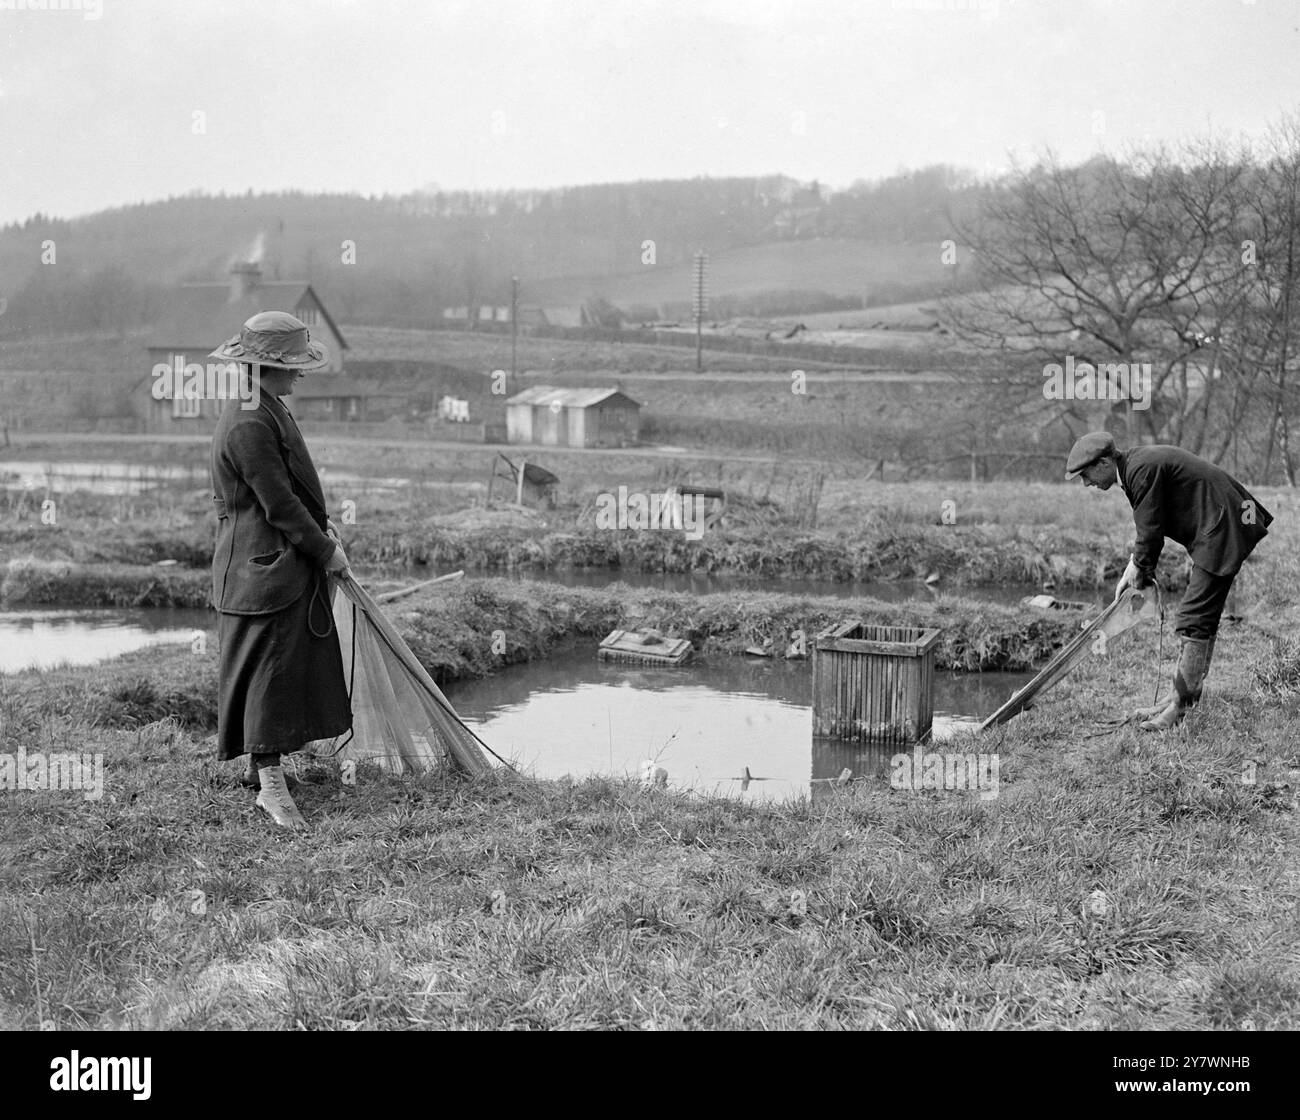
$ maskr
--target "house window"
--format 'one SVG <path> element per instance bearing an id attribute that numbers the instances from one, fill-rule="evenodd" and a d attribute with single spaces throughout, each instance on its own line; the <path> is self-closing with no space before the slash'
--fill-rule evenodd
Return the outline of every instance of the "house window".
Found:
<path id="1" fill-rule="evenodd" d="M 334 410 L 334 406 L 335 402 L 333 398 L 326 398 L 324 401 L 324 408 L 326 412 L 332 413 Z"/>
<path id="2" fill-rule="evenodd" d="M 176 396 L 173 400 L 173 417 L 177 419 L 197 418 L 201 416 L 201 410 L 202 400 L 197 398 L 191 399 Z"/>
<path id="3" fill-rule="evenodd" d="M 360 402 L 357 398 L 350 398 L 348 406 L 348 415 L 350 419 L 354 419 L 358 418 L 360 410 L 359 406 Z"/>
<path id="4" fill-rule="evenodd" d="M 318 324 L 319 320 L 318 310 L 314 307 L 305 305 L 298 309 L 297 317 L 306 325 L 310 327 Z"/>

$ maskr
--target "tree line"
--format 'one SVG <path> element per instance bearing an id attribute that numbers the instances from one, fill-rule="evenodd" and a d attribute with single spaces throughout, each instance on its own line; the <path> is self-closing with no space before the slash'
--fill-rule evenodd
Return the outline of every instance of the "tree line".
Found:
<path id="1" fill-rule="evenodd" d="M 687 263 L 700 248 L 716 253 L 786 238 L 838 237 L 874 240 L 939 239 L 955 198 L 973 184 L 951 168 L 932 168 L 876 182 L 860 182 L 835 195 L 781 176 L 603 184 L 537 191 L 422 191 L 383 197 L 295 192 L 236 195 L 193 194 L 120 208 L 69 221 L 38 215 L 0 229 L 0 296 L 8 301 L 0 334 L 129 328 L 152 322 L 167 291 L 178 282 L 222 280 L 233 260 L 259 253 L 267 278 L 304 279 L 316 285 L 338 319 L 356 323 L 415 326 L 440 317 L 445 307 L 509 304 L 511 276 L 533 281 L 569 277 L 593 281 L 643 268 L 644 242 L 653 241 L 656 266 Z M 804 292 L 790 311 L 813 310 Z M 342 247 L 345 240 L 356 247 L 349 260 Z M 778 275 L 771 288 L 788 287 Z"/>
<path id="2" fill-rule="evenodd" d="M 1106 427 L 1126 441 L 1175 443 L 1257 481 L 1295 484 L 1300 450 L 1292 425 L 1298 400 L 1297 305 L 1300 300 L 1300 116 L 1289 116 L 1272 126 L 1263 142 L 1249 146 L 1207 141 L 1120 158 L 1100 157 L 1069 168 L 1050 155 L 980 189 L 967 216 L 954 221 L 955 251 L 973 272 L 977 293 L 945 299 L 944 315 L 955 334 L 1000 359 L 994 369 L 955 380 L 952 396 L 964 415 L 957 443 L 979 477 L 978 460 L 1040 457 L 1088 430 Z"/>

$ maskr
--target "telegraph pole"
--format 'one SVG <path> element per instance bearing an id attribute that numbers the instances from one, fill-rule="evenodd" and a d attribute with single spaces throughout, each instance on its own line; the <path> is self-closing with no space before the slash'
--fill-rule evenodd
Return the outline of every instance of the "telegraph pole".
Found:
<path id="1" fill-rule="evenodd" d="M 694 260 L 694 297 L 693 302 L 697 331 L 697 372 L 702 372 L 702 324 L 707 308 L 707 289 L 706 285 L 707 255 L 703 250 L 696 252 Z"/>
<path id="2" fill-rule="evenodd" d="M 511 387 L 516 386 L 517 362 L 518 310 L 519 279 L 515 275 L 511 281 L 512 286 L 511 305 L 511 329 L 512 347 L 511 370 Z"/>

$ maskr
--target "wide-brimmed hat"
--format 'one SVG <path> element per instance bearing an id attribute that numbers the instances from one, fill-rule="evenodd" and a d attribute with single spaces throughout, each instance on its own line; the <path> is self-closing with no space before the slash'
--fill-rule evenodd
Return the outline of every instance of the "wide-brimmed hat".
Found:
<path id="1" fill-rule="evenodd" d="M 1114 440 L 1110 433 L 1103 431 L 1086 433 L 1076 441 L 1068 455 L 1065 478 L 1069 479 L 1074 478 L 1085 469 L 1104 457 L 1113 456 L 1117 450 Z"/>
<path id="2" fill-rule="evenodd" d="M 320 343 L 312 342 L 307 326 L 294 316 L 284 312 L 268 311 L 255 314 L 246 321 L 238 334 L 228 340 L 211 353 L 209 357 L 246 363 L 281 367 L 306 372 L 318 371 L 327 367 L 330 359 L 327 350 Z"/>

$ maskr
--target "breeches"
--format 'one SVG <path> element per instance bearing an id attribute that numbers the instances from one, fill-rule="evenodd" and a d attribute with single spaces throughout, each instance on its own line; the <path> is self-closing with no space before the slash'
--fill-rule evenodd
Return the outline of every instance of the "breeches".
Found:
<path id="1" fill-rule="evenodd" d="M 1215 575 L 1200 567 L 1195 565 L 1177 612 L 1175 631 L 1186 638 L 1208 639 L 1216 636 L 1221 615 L 1236 574 L 1221 576 Z"/>

